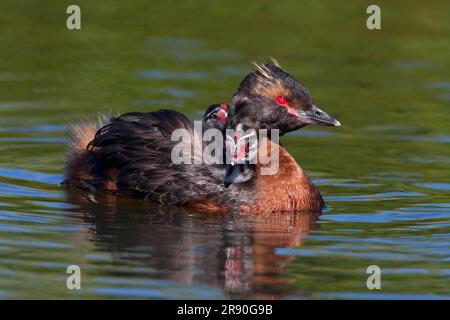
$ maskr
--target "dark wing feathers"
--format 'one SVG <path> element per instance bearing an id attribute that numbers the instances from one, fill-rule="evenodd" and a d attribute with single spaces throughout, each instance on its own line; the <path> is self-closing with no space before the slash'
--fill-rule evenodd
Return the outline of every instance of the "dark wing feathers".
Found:
<path id="1" fill-rule="evenodd" d="M 179 141 L 171 141 L 172 132 L 176 129 L 186 129 L 187 135 L 183 141 L 201 143 L 194 140 L 193 125 L 189 119 L 178 111 L 162 110 L 157 112 L 143 113 L 128 113 L 116 118 L 112 118 L 109 124 L 99 129 L 94 139 L 88 147 L 96 156 L 98 161 L 105 166 L 113 166 L 117 171 L 117 193 L 125 195 L 130 195 L 167 204 L 181 204 L 190 201 L 209 199 L 216 201 L 222 198 L 225 191 L 222 182 L 217 180 L 211 170 L 222 170 L 218 168 L 214 169 L 204 164 L 174 164 L 171 159 L 172 149 Z"/>

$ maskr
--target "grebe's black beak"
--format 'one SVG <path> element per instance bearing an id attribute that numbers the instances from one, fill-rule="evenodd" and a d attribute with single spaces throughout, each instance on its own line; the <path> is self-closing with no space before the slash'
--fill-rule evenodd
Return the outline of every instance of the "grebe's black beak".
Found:
<path id="1" fill-rule="evenodd" d="M 306 111 L 302 110 L 298 110 L 298 117 L 304 122 L 308 124 L 314 124 L 328 126 L 337 126 L 335 127 L 341 126 L 341 123 L 336 119 L 330 116 L 330 115 L 323 111 L 315 105 L 313 105 L 311 109 Z"/>

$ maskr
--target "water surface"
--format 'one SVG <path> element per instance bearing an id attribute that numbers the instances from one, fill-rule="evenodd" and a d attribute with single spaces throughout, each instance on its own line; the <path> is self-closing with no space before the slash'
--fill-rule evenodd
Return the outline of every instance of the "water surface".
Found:
<path id="1" fill-rule="evenodd" d="M 68 31 L 65 26 L 65 4 L 58 1 L 3 1 L 0 5 L 0 197 L 0 298 L 184 298 L 201 299 L 224 298 L 322 299 L 411 298 L 448 299 L 450 295 L 450 43 L 449 2 L 439 1 L 378 2 L 382 10 L 382 31 L 370 31 L 365 28 L 365 4 L 350 0 L 344 5 L 330 1 L 298 2 L 249 1 L 246 5 L 204 1 L 199 4 L 138 1 L 77 1 L 82 9 L 82 31 Z M 273 56 L 309 88 L 317 104 L 343 122 L 342 128 L 306 128 L 283 138 L 283 143 L 317 184 L 329 207 L 323 214 L 290 214 L 253 216 L 197 213 L 176 208 L 61 189 L 65 143 L 70 125 L 84 119 L 95 120 L 97 112 L 149 111 L 164 108 L 176 109 L 197 120 L 209 104 L 229 101 L 240 80 L 251 70 L 250 60 L 263 60 Z M 76 264 L 82 269 L 82 291 L 66 289 L 66 266 Z M 377 264 L 382 270 L 382 290 L 366 289 L 366 267 Z"/>

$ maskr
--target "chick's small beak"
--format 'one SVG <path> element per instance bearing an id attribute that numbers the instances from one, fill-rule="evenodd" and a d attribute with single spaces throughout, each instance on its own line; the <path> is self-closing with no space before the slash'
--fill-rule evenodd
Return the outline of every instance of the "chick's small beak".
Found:
<path id="1" fill-rule="evenodd" d="M 228 114 L 228 112 L 222 109 L 217 112 L 217 116 L 216 116 L 219 121 L 224 124 L 226 123 Z"/>
<path id="2" fill-rule="evenodd" d="M 314 106 L 313 104 L 311 109 L 307 111 L 301 110 L 299 112 L 299 116 L 300 118 L 308 123 L 313 124 L 328 126 L 335 126 L 337 127 L 342 125 L 339 121 L 332 117 L 330 115 L 323 111 L 315 105 Z"/>

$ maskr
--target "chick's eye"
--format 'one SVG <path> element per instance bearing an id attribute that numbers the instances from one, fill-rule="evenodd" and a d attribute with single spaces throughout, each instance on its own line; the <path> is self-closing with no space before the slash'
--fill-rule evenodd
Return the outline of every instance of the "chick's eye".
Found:
<path id="1" fill-rule="evenodd" d="M 281 106 L 287 106 L 288 104 L 288 99 L 283 96 L 277 96 L 276 99 L 276 103 Z"/>

